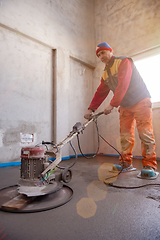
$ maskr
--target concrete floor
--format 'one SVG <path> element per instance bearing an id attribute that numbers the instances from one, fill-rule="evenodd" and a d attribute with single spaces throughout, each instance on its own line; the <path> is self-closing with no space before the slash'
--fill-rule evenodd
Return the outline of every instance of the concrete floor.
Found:
<path id="1" fill-rule="evenodd" d="M 147 186 L 142 188 L 126 189 L 114 188 L 103 183 L 104 177 L 114 175 L 108 171 L 112 168 L 113 163 L 118 163 L 118 158 L 101 156 L 91 159 L 87 159 L 80 157 L 72 169 L 73 177 L 71 181 L 68 185 L 73 189 L 74 193 L 73 198 L 69 202 L 62 206 L 51 210 L 33 213 L 13 213 L 0 211 L 0 240 L 29 240 L 33 239 L 38 240 L 86 240 L 148 240 L 160 239 L 160 186 Z M 155 180 L 144 180 L 136 178 L 138 171 L 129 173 L 121 173 L 118 178 L 112 178 L 113 184 L 124 186 L 136 186 L 148 183 L 160 183 L 160 176 Z M 16 184 L 19 178 L 19 167 L 0 168 L 0 189 Z M 142 166 L 141 160 L 134 159 L 134 166 L 140 170 Z M 74 159 L 63 161 L 63 165 L 70 164 Z"/>

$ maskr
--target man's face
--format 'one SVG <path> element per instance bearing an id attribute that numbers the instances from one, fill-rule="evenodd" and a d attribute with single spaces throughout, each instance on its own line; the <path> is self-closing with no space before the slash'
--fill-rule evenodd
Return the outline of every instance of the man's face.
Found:
<path id="1" fill-rule="evenodd" d="M 97 55 L 98 57 L 104 64 L 108 64 L 108 63 L 113 55 L 113 53 L 111 51 L 107 50 L 100 50 Z"/>

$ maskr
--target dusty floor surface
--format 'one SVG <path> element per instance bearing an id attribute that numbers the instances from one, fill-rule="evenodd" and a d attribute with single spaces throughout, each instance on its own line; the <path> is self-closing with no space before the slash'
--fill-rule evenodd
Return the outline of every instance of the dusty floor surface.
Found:
<path id="1" fill-rule="evenodd" d="M 80 156 L 72 169 L 73 176 L 71 182 L 67 184 L 74 191 L 73 198 L 65 204 L 59 207 L 45 211 L 29 213 L 15 213 L 0 211 L 0 240 L 29 240 L 33 239 L 38 240 L 73 240 L 149 240 L 160 239 L 160 185 L 150 185 L 139 188 L 139 186 L 150 183 L 160 184 L 160 176 L 155 180 L 138 179 L 137 175 L 142 167 L 141 160 L 134 159 L 134 166 L 138 170 L 130 173 L 121 173 L 118 177 L 114 177 L 106 180 L 118 186 L 125 187 L 137 187 L 132 189 L 118 188 L 113 187 L 103 183 L 104 179 L 115 175 L 115 173 L 110 173 L 113 163 L 118 163 L 118 158 L 102 156 L 98 156 L 93 159 L 86 159 Z M 19 167 L 12 167 L 0 168 L 0 189 L 17 184 L 20 174 Z M 62 165 L 69 165 L 75 160 L 73 159 L 63 161 Z M 159 162 L 157 167 L 160 168 Z"/>

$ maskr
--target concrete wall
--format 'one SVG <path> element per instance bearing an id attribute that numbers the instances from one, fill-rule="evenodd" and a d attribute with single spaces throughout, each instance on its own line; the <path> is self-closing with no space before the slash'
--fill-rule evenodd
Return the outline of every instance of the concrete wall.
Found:
<path id="1" fill-rule="evenodd" d="M 134 55 L 137 53 L 160 44 L 160 27 L 159 23 L 160 3 L 158 0 L 153 1 L 149 0 L 134 1 L 128 0 L 72 0 L 68 1 L 64 0 L 41 0 L 37 1 L 27 0 L 0 0 L 0 81 L 1 85 L 0 92 L 0 162 L 14 161 L 19 160 L 20 150 L 24 143 L 21 142 L 20 133 L 33 133 L 35 138 L 32 144 L 34 145 L 44 140 L 51 140 L 60 141 L 72 130 L 72 126 L 78 121 L 83 122 L 83 116 L 98 85 L 101 77 L 104 66 L 95 58 L 95 46 L 102 41 L 106 41 L 113 47 L 115 55 Z M 100 131 L 109 142 L 119 149 L 119 122 L 116 108 L 110 116 L 100 116 L 99 121 Z M 91 124 L 81 137 L 82 148 L 85 153 L 89 153 L 94 151 L 96 147 L 95 125 Z M 159 144 L 158 130 L 157 120 L 160 116 L 159 110 L 155 110 L 154 115 L 154 131 L 156 135 L 157 145 Z M 116 154 L 117 153 L 101 141 L 100 152 Z M 72 154 L 72 150 L 67 145 L 63 152 L 63 157 Z M 135 155 L 140 155 L 139 141 L 136 137 L 137 144 L 134 151 Z M 102 105 L 99 110 L 103 110 L 109 102 L 111 95 Z M 157 148 L 159 158 L 160 154 Z"/>
<path id="2" fill-rule="evenodd" d="M 0 50 L 1 54 L 0 61 L 0 80 L 1 84 L 0 91 L 0 128 L 1 134 L 0 138 L 1 146 L 0 145 L 1 151 L 0 157 L 1 161 L 14 161 L 20 156 L 20 147 L 24 146 L 23 140 L 21 138 L 21 134 L 34 134 L 34 139 L 33 144 L 35 144 L 42 140 L 47 138 L 51 139 L 51 132 L 52 122 L 51 118 L 52 112 L 52 68 L 51 64 L 52 60 L 52 50 L 34 42 L 6 29 L 1 28 L 0 33 Z"/>
<path id="3" fill-rule="evenodd" d="M 160 26 L 159 22 L 160 10 L 160 0 L 119 0 L 121 1 L 113 0 L 108 1 L 106 0 L 95 0 L 95 26 L 96 44 L 104 41 L 108 42 L 113 49 L 115 56 L 132 56 L 144 51 L 151 49 L 155 47 L 160 46 Z M 119 136 L 119 118 L 117 110 L 115 108 L 111 114 L 99 120 L 100 130 L 109 142 L 115 146 L 120 151 Z M 159 109 L 153 109 L 153 123 L 154 133 L 157 145 L 156 149 L 157 157 L 160 157 L 160 151 L 158 147 L 160 143 L 159 134 L 159 123 L 160 113 Z M 103 69 L 104 67 L 102 63 L 101 64 L 97 58 L 97 64 L 95 72 L 96 72 L 95 77 L 96 76 L 94 83 L 94 90 L 96 89 L 99 83 L 99 78 L 102 74 Z M 101 141 L 100 152 L 104 153 L 113 154 L 117 154 L 117 152 L 111 148 Z M 136 130 L 136 141 L 134 151 L 134 155 L 139 156 L 141 155 L 140 142 Z M 100 110 L 104 108 L 109 103 L 111 96 L 101 105 Z"/>
<path id="4" fill-rule="evenodd" d="M 129 55 L 129 56 L 160 44 L 160 26 L 159 22 L 160 6 L 160 0 L 133 0 L 135 1 L 127 0 L 110 0 L 112 1 L 104 0 L 95 0 L 95 4 L 96 8 L 95 12 L 96 16 L 96 44 L 105 40 L 113 47 L 115 55 Z"/>
<path id="5" fill-rule="evenodd" d="M 0 91 L 0 162 L 6 162 L 20 160 L 20 150 L 22 146 L 27 146 L 34 145 L 44 140 L 49 141 L 54 139 L 57 142 L 61 140 L 71 131 L 74 124 L 74 120 L 81 121 L 84 114 L 84 109 L 88 105 L 89 97 L 88 92 L 92 93 L 92 79 L 89 85 L 85 85 L 86 78 L 92 78 L 95 58 L 95 54 L 93 50 L 95 45 L 94 39 L 94 1 L 76 0 L 68 1 L 50 0 L 41 0 L 37 1 L 27 0 L 0 0 L 0 82 L 1 86 Z M 34 134 L 34 143 L 23 144 L 21 139 L 21 133 L 25 133 Z M 93 145 L 93 131 L 90 131 L 91 136 L 85 136 L 83 141 L 87 143 L 90 138 L 91 142 L 88 151 L 91 152 Z M 87 68 L 82 77 L 79 73 L 78 65 L 80 65 L 80 72 L 82 63 Z M 67 146 L 63 152 L 63 156 L 68 156 L 71 150 Z M 79 96 L 76 99 L 74 87 Z"/>

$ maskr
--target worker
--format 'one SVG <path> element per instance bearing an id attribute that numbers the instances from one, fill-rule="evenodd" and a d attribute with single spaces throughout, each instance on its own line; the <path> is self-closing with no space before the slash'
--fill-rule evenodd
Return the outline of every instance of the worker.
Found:
<path id="1" fill-rule="evenodd" d="M 101 104 L 106 98 L 111 90 L 114 94 L 108 106 L 104 110 L 104 115 L 110 114 L 114 108 L 118 108 L 119 115 L 120 121 L 120 134 L 121 150 L 120 165 L 114 165 L 113 168 L 117 167 L 119 171 L 120 170 L 127 171 L 132 171 L 133 167 L 132 162 L 133 157 L 132 152 L 135 140 L 135 121 L 141 142 L 141 147 L 143 159 L 142 160 L 143 169 L 148 172 L 152 172 L 152 176 L 155 176 L 157 167 L 156 155 L 155 150 L 155 141 L 153 133 L 152 120 L 152 108 L 151 97 L 149 92 L 143 80 L 135 66 L 132 58 L 128 57 L 115 57 L 113 54 L 113 50 L 107 42 L 102 42 L 97 46 L 96 53 L 97 57 L 105 64 L 105 68 L 102 76 L 100 84 L 97 89 L 91 102 L 86 113 L 85 112 L 84 118 L 88 119 L 94 111 L 96 111 Z"/>

